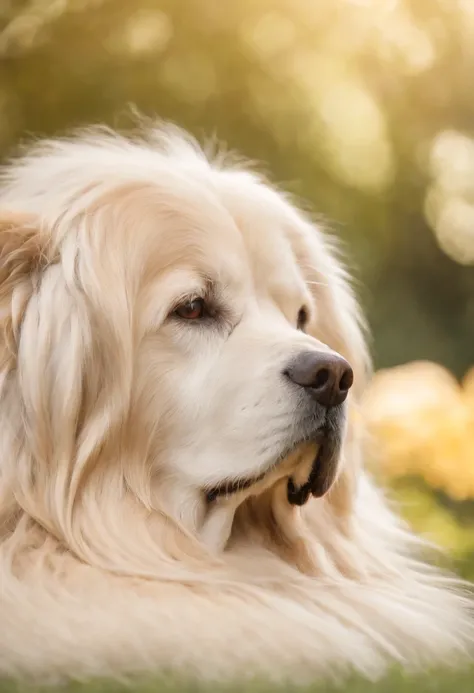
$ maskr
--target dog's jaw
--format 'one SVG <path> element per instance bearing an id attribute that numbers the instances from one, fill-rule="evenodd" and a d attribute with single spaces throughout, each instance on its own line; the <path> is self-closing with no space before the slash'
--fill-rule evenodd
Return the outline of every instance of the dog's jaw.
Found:
<path id="1" fill-rule="evenodd" d="M 309 479 L 318 450 L 318 445 L 309 442 L 303 444 L 278 465 L 256 482 L 229 495 L 216 496 L 210 503 L 207 497 L 203 494 L 203 502 L 206 508 L 204 518 L 198 534 L 200 540 L 212 553 L 218 553 L 224 550 L 229 540 L 236 511 L 243 502 L 251 496 L 258 496 L 272 488 L 286 488 L 290 478 L 294 480 L 299 486 L 303 486 Z M 292 507 L 286 498 L 283 503 L 291 513 Z"/>

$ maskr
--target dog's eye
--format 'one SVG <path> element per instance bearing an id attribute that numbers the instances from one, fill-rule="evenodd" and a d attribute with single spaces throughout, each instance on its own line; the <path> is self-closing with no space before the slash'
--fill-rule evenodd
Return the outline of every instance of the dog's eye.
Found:
<path id="1" fill-rule="evenodd" d="M 297 329 L 303 331 L 304 331 L 305 328 L 308 321 L 308 314 L 307 310 L 304 306 L 302 307 L 301 307 L 298 313 L 297 320 Z"/>
<path id="2" fill-rule="evenodd" d="M 188 301 L 178 306 L 175 310 L 175 314 L 180 318 L 187 320 L 196 320 L 200 319 L 204 317 L 206 313 L 206 305 L 204 299 L 200 298 L 198 298 Z"/>

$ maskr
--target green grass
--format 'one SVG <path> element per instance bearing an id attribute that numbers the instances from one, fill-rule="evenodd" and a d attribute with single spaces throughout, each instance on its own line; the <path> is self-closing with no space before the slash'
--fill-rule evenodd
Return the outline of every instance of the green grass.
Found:
<path id="1" fill-rule="evenodd" d="M 461 671 L 439 671 L 417 676 L 396 672 L 376 683 L 372 683 L 360 678 L 353 679 L 342 685 L 326 684 L 319 683 L 305 688 L 294 687 L 289 684 L 280 687 L 260 682 L 219 686 L 214 684 L 205 686 L 201 684 L 174 679 L 155 679 L 130 685 L 105 681 L 95 681 L 88 683 L 72 683 L 57 689 L 9 682 L 0 682 L 0 693 L 47 693 L 49 689 L 59 693 L 206 693 L 210 691 L 214 693 L 284 693 L 354 693 L 474 693 L 474 668 Z"/>

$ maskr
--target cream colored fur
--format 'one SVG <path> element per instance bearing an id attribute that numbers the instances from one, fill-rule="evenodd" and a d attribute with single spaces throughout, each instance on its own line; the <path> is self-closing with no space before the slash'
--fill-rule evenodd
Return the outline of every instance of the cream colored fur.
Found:
<path id="1" fill-rule="evenodd" d="M 359 312 L 346 276 L 328 239 L 286 198 L 255 175 L 219 156 L 207 158 L 194 141 L 171 127 L 152 127 L 135 139 L 127 139 L 98 128 L 71 139 L 41 143 L 3 170 L 0 204 L 0 675 L 55 681 L 68 677 L 114 676 L 175 670 L 204 679 L 259 676 L 300 681 L 356 670 L 374 678 L 393 660 L 409 667 L 441 662 L 454 663 L 469 649 L 473 631 L 469 598 L 456 580 L 445 577 L 416 557 L 424 546 L 400 523 L 363 469 L 357 406 L 370 371 Z M 298 405 L 280 374 L 290 356 L 305 348 L 332 349 L 347 357 L 355 371 L 355 385 L 349 396 L 349 419 L 336 483 L 325 497 L 300 508 L 288 504 L 285 488 L 289 474 L 304 481 L 317 447 L 304 443 L 257 486 L 207 505 L 202 489 L 230 475 L 245 476 L 265 469 Z M 211 278 L 225 316 L 221 326 L 198 327 L 170 322 L 169 312 L 181 297 L 202 293 Z M 311 311 L 308 335 L 296 330 L 296 316 L 302 303 Z"/>

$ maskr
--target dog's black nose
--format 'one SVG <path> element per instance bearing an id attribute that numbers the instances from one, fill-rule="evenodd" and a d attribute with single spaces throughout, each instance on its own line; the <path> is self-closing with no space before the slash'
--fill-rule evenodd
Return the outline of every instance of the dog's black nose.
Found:
<path id="1" fill-rule="evenodd" d="M 334 353 L 328 353 L 312 351 L 307 351 L 297 356 L 286 370 L 285 374 L 292 382 L 310 391 L 318 403 L 327 408 L 343 403 L 353 382 L 353 372 L 348 362 L 341 356 Z"/>

